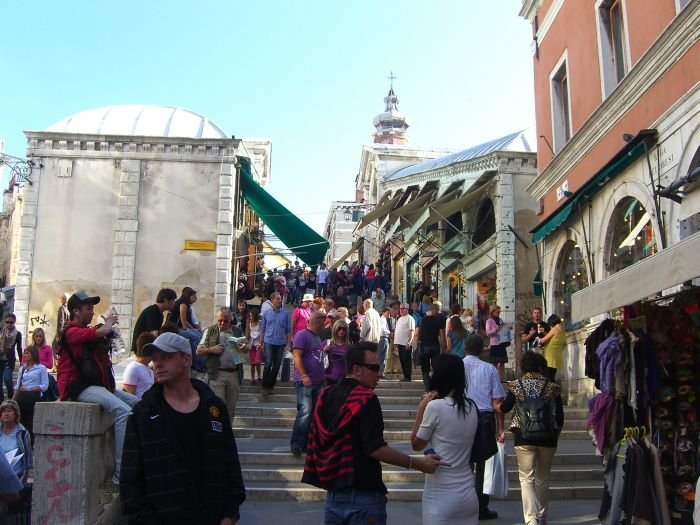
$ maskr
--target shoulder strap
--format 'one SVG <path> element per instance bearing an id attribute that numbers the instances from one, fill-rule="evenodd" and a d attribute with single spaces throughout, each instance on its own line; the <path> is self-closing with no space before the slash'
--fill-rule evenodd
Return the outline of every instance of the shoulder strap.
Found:
<path id="1" fill-rule="evenodd" d="M 22 382 L 24 373 L 26 369 L 26 364 L 22 366 L 20 374 L 19 383 L 19 388 L 23 387 L 22 386 Z"/>

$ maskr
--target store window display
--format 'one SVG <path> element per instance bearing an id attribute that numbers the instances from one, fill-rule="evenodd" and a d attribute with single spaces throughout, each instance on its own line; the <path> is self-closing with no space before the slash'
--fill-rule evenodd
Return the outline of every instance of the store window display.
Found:
<path id="1" fill-rule="evenodd" d="M 650 215 L 636 198 L 628 197 L 621 200 L 615 209 L 611 218 L 609 234 L 610 238 L 608 265 L 609 274 L 613 274 L 636 263 L 649 256 L 655 254 L 658 250 L 656 237 Z"/>
<path id="2" fill-rule="evenodd" d="M 574 240 L 569 240 L 565 244 L 561 251 L 557 266 L 557 276 L 555 292 L 556 310 L 557 314 L 561 317 L 565 328 L 572 329 L 571 318 L 571 295 L 589 285 L 587 271 L 583 253 L 578 244 Z"/>

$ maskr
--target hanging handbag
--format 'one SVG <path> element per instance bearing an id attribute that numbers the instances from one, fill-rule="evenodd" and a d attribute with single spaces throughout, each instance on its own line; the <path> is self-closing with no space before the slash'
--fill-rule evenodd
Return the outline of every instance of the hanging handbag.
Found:
<path id="1" fill-rule="evenodd" d="M 483 413 L 479 411 L 474 401 L 468 398 L 468 401 L 477 412 L 477 428 L 472 446 L 471 453 L 470 462 L 475 463 L 485 461 L 494 455 L 498 451 L 497 442 L 495 436 L 495 430 L 492 423 L 493 419 L 490 413 Z"/>

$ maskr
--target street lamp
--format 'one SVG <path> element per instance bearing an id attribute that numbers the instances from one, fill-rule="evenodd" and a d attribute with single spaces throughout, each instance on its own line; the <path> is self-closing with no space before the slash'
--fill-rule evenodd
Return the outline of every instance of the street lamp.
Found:
<path id="1" fill-rule="evenodd" d="M 344 218 L 346 222 L 350 222 L 352 218 L 352 212 L 350 208 L 344 208 Z"/>

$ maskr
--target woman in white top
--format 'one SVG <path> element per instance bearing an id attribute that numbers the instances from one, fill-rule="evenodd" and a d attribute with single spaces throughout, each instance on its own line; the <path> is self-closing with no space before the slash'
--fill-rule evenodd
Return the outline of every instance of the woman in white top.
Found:
<path id="1" fill-rule="evenodd" d="M 422 450 L 427 446 L 440 456 L 448 466 L 441 466 L 432 474 L 426 475 L 422 503 L 422 516 L 424 525 L 478 525 L 479 506 L 469 461 L 477 427 L 477 411 L 465 396 L 465 376 L 463 361 L 457 355 L 444 353 L 433 359 L 433 372 L 430 383 L 430 391 L 419 404 L 412 434 L 411 442 L 414 450 Z"/>
<path id="2" fill-rule="evenodd" d="M 20 421 L 29 432 L 33 443 L 33 416 L 35 403 L 40 400 L 43 394 L 47 389 L 49 384 L 47 368 L 39 362 L 39 349 L 35 346 L 30 346 L 25 349 L 23 354 L 24 364 L 20 367 L 13 397 L 17 402 L 20 408 L 21 417 Z"/>
<path id="3" fill-rule="evenodd" d="M 124 371 L 123 380 L 123 390 L 141 399 L 144 393 L 151 388 L 154 383 L 154 374 L 149 365 L 151 361 L 151 357 L 142 356 L 141 350 L 145 345 L 153 342 L 156 338 L 151 332 L 144 332 L 137 337 L 136 348 L 136 356 L 134 360 L 128 364 Z"/>

